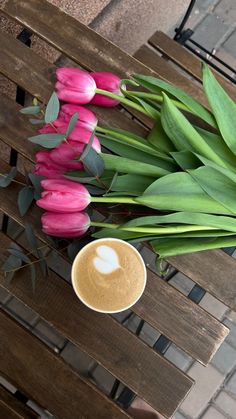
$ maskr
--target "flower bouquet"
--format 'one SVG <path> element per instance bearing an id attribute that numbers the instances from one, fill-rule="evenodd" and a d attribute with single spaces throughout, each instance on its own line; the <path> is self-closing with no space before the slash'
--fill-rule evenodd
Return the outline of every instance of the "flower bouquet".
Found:
<path id="1" fill-rule="evenodd" d="M 35 203 L 46 211 L 42 216 L 42 229 L 47 235 L 65 238 L 76 238 L 82 236 L 92 227 L 92 237 L 116 237 L 132 242 L 147 241 L 160 258 L 210 249 L 236 245 L 236 105 L 223 89 L 214 76 L 208 66 L 203 64 L 203 88 L 209 103 L 208 109 L 180 89 L 154 77 L 134 74 L 130 80 L 122 80 L 110 73 L 89 73 L 76 68 L 61 68 L 56 71 L 57 83 L 45 111 L 34 98 L 33 106 L 22 109 L 22 113 L 35 115 L 32 124 L 42 124 L 38 134 L 28 140 L 45 148 L 36 154 L 35 174 L 42 177 L 41 184 L 43 191 Z M 95 113 L 82 105 L 88 104 L 107 107 L 122 105 L 144 114 L 153 121 L 153 126 L 146 139 L 126 130 L 99 125 Z M 103 222 L 96 222 L 86 210 L 90 204 L 110 216 Z M 124 215 L 119 220 L 114 213 L 114 209 Z"/>

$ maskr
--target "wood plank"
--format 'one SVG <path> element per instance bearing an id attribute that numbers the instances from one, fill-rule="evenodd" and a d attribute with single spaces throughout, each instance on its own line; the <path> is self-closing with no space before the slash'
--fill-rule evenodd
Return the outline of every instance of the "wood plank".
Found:
<path id="1" fill-rule="evenodd" d="M 195 83 L 180 73 L 172 66 L 170 62 L 167 61 L 161 57 L 152 49 L 146 45 L 143 45 L 133 56 L 142 62 L 150 68 L 156 71 L 161 71 L 161 73 L 165 73 L 166 77 L 170 83 L 182 89 L 192 96 L 205 106 L 205 107 L 209 107 L 207 100 L 200 86 Z"/>
<path id="2" fill-rule="evenodd" d="M 110 316 L 94 312 L 86 308 L 77 298 L 70 284 L 63 280 L 56 274 L 51 271 L 49 278 L 45 281 L 36 265 L 37 275 L 36 293 L 34 295 L 30 286 L 30 270 L 24 269 L 19 271 L 14 281 L 9 285 L 4 277 L 3 273 L 0 273 L 0 286 L 8 290 L 17 298 L 33 310 L 76 345 L 84 350 L 157 410 L 166 417 L 171 416 L 174 412 L 191 387 L 193 381 L 162 357 L 155 352 Z M 1 233 L 1 246 L 8 248 L 10 240 Z M 0 255 L 1 263 L 4 257 Z"/>
<path id="3" fill-rule="evenodd" d="M 226 327 L 188 299 L 182 294 L 171 287 L 160 278 L 148 269 L 148 282 L 142 299 L 133 307 L 133 311 L 140 316 L 152 326 L 157 329 L 181 348 L 203 364 L 207 364 L 227 335 L 228 331 Z M 0 208 L 11 216 L 18 222 L 22 223 L 21 217 L 19 217 L 15 199 L 21 186 L 17 184 L 12 184 L 10 188 L 0 190 Z M 40 239 L 46 239 L 41 230 L 40 219 L 41 210 L 35 206 L 23 220 L 23 224 L 27 221 L 34 225 L 36 233 Z M 0 169 L 3 173 L 9 171 L 9 167 L 0 161 Z M 17 180 L 22 181 L 22 176 Z"/>
<path id="4" fill-rule="evenodd" d="M 104 395 L 94 386 L 81 377 L 68 365 L 58 356 L 49 349 L 35 337 L 18 324 L 1 310 L 0 313 L 1 343 L 0 350 L 0 369 L 3 375 L 11 379 L 24 393 L 54 414 L 59 418 L 66 419 L 71 419 L 76 413 L 79 417 L 88 419 L 101 418 L 125 418 L 130 417 Z"/>
<path id="5" fill-rule="evenodd" d="M 189 74 L 194 77 L 199 81 L 202 82 L 201 60 L 193 54 L 176 42 L 174 41 L 165 34 L 163 32 L 157 31 L 149 40 L 148 42 L 166 57 L 167 57 L 181 68 L 185 70 Z M 212 69 L 215 76 L 231 97 L 234 100 L 236 100 L 236 90 L 234 85 L 230 82 L 224 78 L 216 71 Z"/>
<path id="6" fill-rule="evenodd" d="M 236 283 L 235 278 L 236 260 L 221 250 L 217 249 L 215 250 L 197 252 L 190 255 L 181 255 L 177 257 L 172 257 L 168 258 L 169 263 L 197 283 L 211 294 L 220 300 L 226 305 L 230 307 L 231 309 L 236 310 Z"/>
<path id="7" fill-rule="evenodd" d="M 0 52 L 0 72 L 13 81 L 19 86 L 44 103 L 47 102 L 54 88 L 55 72 L 57 67 L 48 62 L 17 40 L 7 34 L 7 35 L 0 31 L 0 43 L 1 47 Z M 133 121 L 129 118 L 117 108 L 112 108 L 92 107 L 96 114 L 99 120 L 99 124 L 116 127 L 131 131 L 144 137 L 147 133 L 147 129 Z M 4 112 L 4 106 L 1 106 L 1 112 Z M 8 117 L 5 112 L 4 117 Z M 3 117 L 1 115 L 0 123 Z"/>
<path id="8" fill-rule="evenodd" d="M 11 393 L 2 386 L 0 384 L 0 417 L 3 419 L 30 419 L 39 418 L 39 415 L 21 402 Z"/>

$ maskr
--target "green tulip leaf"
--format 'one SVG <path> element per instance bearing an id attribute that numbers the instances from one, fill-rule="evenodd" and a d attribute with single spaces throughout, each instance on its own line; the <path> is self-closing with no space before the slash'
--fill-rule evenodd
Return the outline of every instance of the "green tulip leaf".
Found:
<path id="1" fill-rule="evenodd" d="M 185 92 L 183 90 L 176 87 L 162 80 L 156 78 L 152 76 L 139 75 L 135 75 L 131 76 L 141 85 L 151 91 L 155 93 L 159 94 L 164 91 L 171 95 L 189 108 L 189 110 L 202 119 L 210 125 L 217 128 L 216 122 L 214 116 L 204 107 L 198 102 Z"/>
<path id="2" fill-rule="evenodd" d="M 216 79 L 209 67 L 203 63 L 203 87 L 209 102 L 212 109 L 220 131 L 226 143 L 232 152 L 236 155 L 236 142 L 235 138 L 236 128 L 236 105 Z"/>

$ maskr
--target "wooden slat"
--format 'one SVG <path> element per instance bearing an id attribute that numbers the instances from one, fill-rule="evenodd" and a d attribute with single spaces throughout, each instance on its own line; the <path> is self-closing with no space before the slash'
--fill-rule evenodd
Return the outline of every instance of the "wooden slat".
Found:
<path id="1" fill-rule="evenodd" d="M 192 385 L 192 380 L 150 348 L 110 316 L 96 313 L 86 308 L 78 299 L 69 284 L 51 271 L 48 279 L 43 278 L 37 266 L 37 275 L 36 293 L 34 295 L 30 286 L 30 273 L 28 269 L 20 270 L 10 286 L 5 279 L 3 273 L 0 274 L 0 286 L 9 291 L 26 305 L 36 312 L 44 319 L 75 344 L 94 358 L 141 397 L 167 418 L 171 416 Z M 1 234 L 1 246 L 8 248 L 10 240 Z M 2 254 L 0 261 L 4 260 Z"/>
<path id="2" fill-rule="evenodd" d="M 209 251 L 199 252 L 189 255 L 181 255 L 177 257 L 171 257 L 167 259 L 172 265 L 201 286 L 232 309 L 236 311 L 236 282 L 235 278 L 236 260 L 222 251 L 220 250 L 213 250 Z"/>
<path id="3" fill-rule="evenodd" d="M 209 107 L 207 100 L 201 88 L 197 84 L 190 80 L 182 74 L 177 71 L 170 63 L 161 57 L 152 49 L 146 45 L 143 45 L 133 56 L 142 62 L 150 68 L 156 71 L 160 71 L 160 72 L 165 74 L 169 82 L 178 87 L 182 89 L 192 96 L 205 106 Z"/>
<path id="4" fill-rule="evenodd" d="M 172 61 L 178 65 L 188 73 L 194 77 L 199 81 L 202 82 L 201 60 L 191 53 L 186 49 L 163 33 L 164 32 L 157 31 L 149 40 L 148 42 L 159 51 L 162 53 Z M 234 85 L 220 75 L 214 70 L 212 70 L 218 80 L 225 89 L 234 100 L 236 100 L 236 90 Z"/>
<path id="5" fill-rule="evenodd" d="M 176 290 L 165 283 L 155 274 L 148 270 L 148 283 L 143 298 L 134 306 L 133 311 L 140 316 L 151 325 L 162 333 L 197 360 L 204 364 L 208 363 L 218 348 L 225 338 L 228 332 L 224 325 L 219 322 Z M 22 222 L 16 207 L 16 197 L 21 186 L 17 184 L 12 184 L 10 188 L 0 190 L 0 208 L 18 221 Z M 41 231 L 40 218 L 41 210 L 35 207 L 27 218 L 34 226 L 36 232 L 40 238 L 45 238 Z M 9 167 L 0 160 L 0 169 L 3 173 L 9 171 Z M 22 176 L 17 179 L 22 182 Z"/>
<path id="6" fill-rule="evenodd" d="M 7 35 L 0 31 L 0 43 L 1 47 L 0 52 L 0 72 L 28 92 L 46 104 L 54 88 L 54 83 L 56 66 L 55 66 L 43 59 L 37 54 L 19 41 L 8 35 Z M 94 109 L 99 120 L 99 124 L 103 124 L 128 130 L 143 136 L 147 135 L 147 130 L 141 125 L 136 123 L 122 113 L 116 108 L 107 108 L 96 107 Z M 5 119 L 8 115 L 4 115 Z"/>
<path id="7" fill-rule="evenodd" d="M 0 370 L 2 374 L 10 379 L 27 395 L 61 419 L 71 419 L 76 415 L 81 418 L 94 419 L 94 417 L 102 419 L 107 418 L 125 418 L 130 417 L 98 390 L 93 386 L 82 378 L 58 356 L 32 335 L 8 316 L 1 311 L 0 316 L 1 339 L 0 352 Z"/>
<path id="8" fill-rule="evenodd" d="M 27 406 L 22 403 L 14 397 L 14 395 L 8 391 L 2 386 L 0 384 L 0 418 L 3 419 L 30 419 L 39 418 L 39 415 L 35 412 L 34 412 Z"/>

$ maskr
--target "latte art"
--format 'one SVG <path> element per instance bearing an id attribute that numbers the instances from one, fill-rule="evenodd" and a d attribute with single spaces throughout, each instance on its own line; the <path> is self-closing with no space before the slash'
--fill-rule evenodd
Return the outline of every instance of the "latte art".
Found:
<path id="1" fill-rule="evenodd" d="M 114 250 L 110 247 L 106 245 L 101 245 L 96 248 L 96 252 L 98 256 L 94 258 L 93 262 L 95 267 L 97 271 L 103 274 L 107 274 L 111 273 L 115 270 L 120 267 L 119 262 L 118 256 L 115 250 Z"/>
<path id="2" fill-rule="evenodd" d="M 145 286 L 146 278 L 146 271 L 144 263 L 140 255 L 134 247 L 124 241 L 116 239 L 100 239 L 88 244 L 82 249 L 77 256 L 73 264 L 72 271 L 72 282 L 76 293 L 81 300 L 92 309 L 103 312 L 118 312 L 126 309 L 135 303 L 141 295 Z"/>

